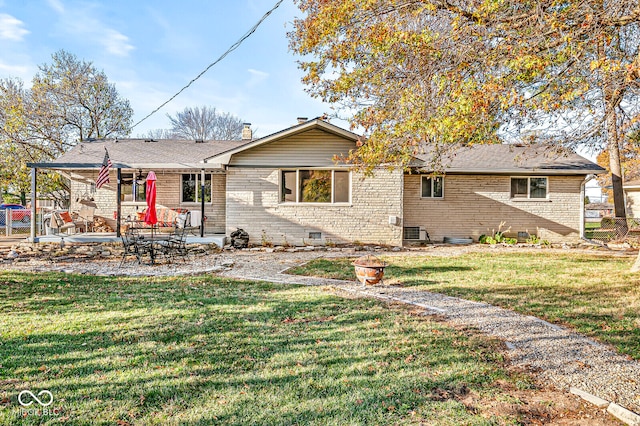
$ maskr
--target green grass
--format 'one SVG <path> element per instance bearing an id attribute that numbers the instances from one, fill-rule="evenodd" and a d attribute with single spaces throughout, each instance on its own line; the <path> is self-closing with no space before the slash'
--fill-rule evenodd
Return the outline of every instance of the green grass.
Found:
<path id="1" fill-rule="evenodd" d="M 533 386 L 527 376 L 506 372 L 498 343 L 467 330 L 457 330 L 433 320 L 370 300 L 339 298 L 315 288 L 252 283 L 209 277 L 129 279 L 54 274 L 0 273 L 0 424 L 152 425 L 157 424 L 205 425 L 298 424 L 510 424 L 518 421 L 518 414 L 486 412 L 484 407 L 515 399 L 504 389 L 507 382 L 514 389 L 528 389 Z M 16 395 L 23 390 L 49 390 L 55 397 L 48 416 L 21 415 Z"/>
<path id="2" fill-rule="evenodd" d="M 412 256 L 388 257 L 383 259 L 390 264 L 385 271 L 385 282 L 489 303 L 545 319 L 552 322 L 568 325 L 578 331 L 615 346 L 619 352 L 640 360 L 640 275 L 628 272 L 634 259 L 609 256 L 586 255 L 582 253 L 530 252 L 493 253 L 488 249 L 482 252 L 450 257 Z M 289 272 L 332 278 L 354 280 L 354 274 L 350 259 L 327 260 L 319 259 Z"/>

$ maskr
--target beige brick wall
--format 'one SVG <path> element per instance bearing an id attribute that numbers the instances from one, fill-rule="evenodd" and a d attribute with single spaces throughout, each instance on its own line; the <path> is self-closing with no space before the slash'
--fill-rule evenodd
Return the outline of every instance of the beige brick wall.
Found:
<path id="1" fill-rule="evenodd" d="M 75 200 L 86 193 L 92 196 L 97 205 L 95 215 L 105 217 L 111 226 L 115 226 L 112 213 L 116 210 L 116 171 L 112 169 L 109 184 L 105 185 L 94 193 L 90 193 L 91 185 L 97 177 L 97 171 L 83 171 L 71 173 L 71 201 L 70 212 L 79 211 L 81 205 Z M 225 198 L 226 176 L 222 174 L 212 174 L 212 203 L 205 203 L 205 214 L 207 218 L 205 229 L 205 233 L 224 233 L 226 228 L 225 223 Z M 180 197 L 181 173 L 156 171 L 157 180 L 156 184 L 157 190 L 157 206 L 171 208 L 185 208 L 199 211 L 201 208 L 199 203 L 180 203 Z M 123 202 L 121 209 L 123 219 L 128 216 L 135 217 L 136 211 L 143 211 L 146 207 L 146 203 Z"/>
<path id="2" fill-rule="evenodd" d="M 625 189 L 626 201 L 626 212 L 628 217 L 640 218 L 640 191 L 633 189 Z"/>
<path id="3" fill-rule="evenodd" d="M 476 241 L 481 234 L 490 234 L 498 230 L 501 222 L 505 222 L 505 229 L 510 227 L 512 232 L 525 231 L 553 242 L 579 240 L 581 199 L 581 184 L 584 178 L 580 176 L 548 176 L 548 200 L 540 201 L 529 200 L 515 201 L 510 198 L 510 176 L 488 175 L 446 175 L 444 183 L 444 199 L 421 199 L 420 175 L 405 175 L 404 190 L 404 210 L 405 226 L 423 226 L 429 233 L 432 241 L 442 241 L 445 236 L 462 238 L 471 237 Z"/>
<path id="4" fill-rule="evenodd" d="M 402 217 L 402 172 L 377 171 L 374 177 L 363 178 L 359 173 L 352 173 L 352 203 L 348 206 L 317 205 L 309 204 L 287 205 L 278 203 L 279 187 L 279 170 L 263 168 L 229 168 L 227 176 L 227 235 L 240 227 L 249 233 L 252 244 L 261 244 L 264 235 L 266 240 L 274 244 L 282 244 L 287 243 L 292 245 L 335 243 L 359 241 L 363 243 L 399 245 L 402 243 L 402 226 L 389 224 L 389 216 Z M 322 232 L 322 240 L 309 240 L 309 232 Z"/>

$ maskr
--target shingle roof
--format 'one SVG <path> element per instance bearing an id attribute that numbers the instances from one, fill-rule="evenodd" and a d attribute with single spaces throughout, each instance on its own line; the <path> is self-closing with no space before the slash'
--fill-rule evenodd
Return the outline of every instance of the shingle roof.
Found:
<path id="1" fill-rule="evenodd" d="M 245 140 L 237 141 L 210 141 L 196 142 L 192 140 L 163 140 L 151 141 L 143 139 L 120 139 L 116 140 L 102 140 L 90 142 L 82 142 L 58 158 L 48 163 L 40 163 L 40 167 L 64 168 L 83 167 L 99 167 L 103 160 L 106 147 L 114 166 L 136 168 L 142 165 L 172 165 L 176 168 L 180 165 L 191 166 L 198 163 L 203 163 L 204 159 L 229 150 L 250 142 Z"/>
<path id="2" fill-rule="evenodd" d="M 523 174 L 527 173 L 544 174 L 596 174 L 605 172 L 606 170 L 585 158 L 569 150 L 559 148 L 555 146 L 541 145 L 487 144 L 479 144 L 468 146 L 459 146 L 445 154 L 441 159 L 441 164 L 444 171 L 450 173 L 472 173 L 477 174 L 502 173 Z M 424 148 L 424 152 L 414 156 L 417 160 L 416 167 L 430 168 L 433 156 L 428 148 Z"/>

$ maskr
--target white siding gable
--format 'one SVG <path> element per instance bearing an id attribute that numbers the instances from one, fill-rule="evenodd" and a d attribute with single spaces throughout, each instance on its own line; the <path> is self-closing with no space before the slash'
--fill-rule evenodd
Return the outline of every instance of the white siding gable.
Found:
<path id="1" fill-rule="evenodd" d="M 349 150 L 356 148 L 355 142 L 318 129 L 313 129 L 308 131 L 297 134 L 241 152 L 233 155 L 229 164 L 231 166 L 258 167 L 335 167 L 334 155 L 348 155 Z"/>

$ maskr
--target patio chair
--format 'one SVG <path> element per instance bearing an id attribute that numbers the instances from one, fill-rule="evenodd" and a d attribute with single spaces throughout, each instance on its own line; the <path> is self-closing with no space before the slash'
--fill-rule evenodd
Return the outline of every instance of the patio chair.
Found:
<path id="1" fill-rule="evenodd" d="M 76 225 L 68 212 L 63 212 L 53 211 L 51 217 L 50 223 L 50 227 L 55 234 L 64 233 L 70 234 L 75 233 Z"/>
<path id="2" fill-rule="evenodd" d="M 162 242 L 158 249 L 164 256 L 172 260 L 177 256 L 180 256 L 185 263 L 188 255 L 188 251 L 186 244 L 187 228 L 183 226 L 184 227 L 176 227 L 168 240 Z"/>
<path id="3" fill-rule="evenodd" d="M 80 209 L 78 213 L 78 217 L 74 221 L 77 227 L 80 227 L 86 232 L 94 231 L 93 230 L 95 207 L 83 205 Z"/>
<path id="4" fill-rule="evenodd" d="M 177 216 L 175 220 L 175 227 L 179 229 L 183 229 L 191 226 L 191 212 L 189 211 L 185 211 L 187 212 L 179 213 Z"/>
<path id="5" fill-rule="evenodd" d="M 151 251 L 151 247 L 150 243 L 140 239 L 140 237 L 136 229 L 129 229 L 120 236 L 123 244 L 123 254 L 119 268 L 123 266 L 125 261 L 128 256 L 135 256 L 135 257 L 140 265 L 142 262 L 142 257 Z"/>

